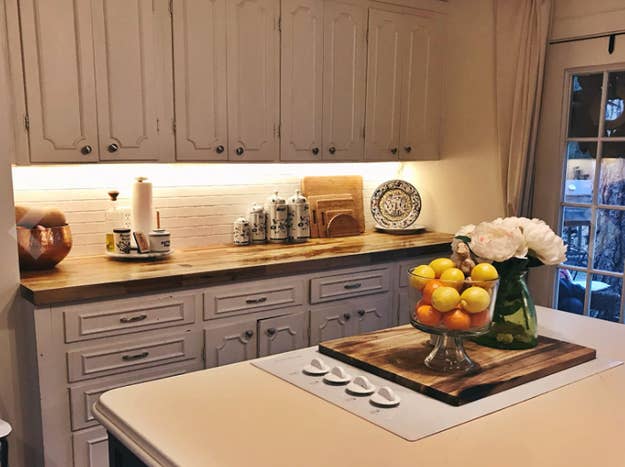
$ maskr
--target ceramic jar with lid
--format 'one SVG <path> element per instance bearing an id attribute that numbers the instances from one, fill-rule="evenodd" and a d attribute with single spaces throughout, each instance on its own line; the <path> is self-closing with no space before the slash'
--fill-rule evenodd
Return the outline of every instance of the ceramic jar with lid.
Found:
<path id="1" fill-rule="evenodd" d="M 234 221 L 233 228 L 233 242 L 235 246 L 245 246 L 250 244 L 250 225 L 247 219 L 242 216 Z"/>
<path id="2" fill-rule="evenodd" d="M 250 228 L 250 237 L 252 243 L 265 243 L 267 238 L 266 227 L 266 215 L 264 207 L 261 205 L 254 203 L 248 215 L 248 219 Z"/>
<path id="3" fill-rule="evenodd" d="M 157 228 L 150 232 L 149 237 L 150 252 L 157 253 L 166 253 L 170 251 L 171 247 L 171 236 L 169 232 L 164 229 Z"/>
<path id="4" fill-rule="evenodd" d="M 288 241 L 288 229 L 287 225 L 288 217 L 288 208 L 286 202 L 286 200 L 278 195 L 278 191 L 275 191 L 273 195 L 267 200 L 267 233 L 268 241 L 272 243 L 283 243 Z"/>
<path id="5" fill-rule="evenodd" d="M 306 198 L 301 194 L 300 190 L 296 190 L 295 194 L 288 199 L 288 224 L 289 240 L 292 242 L 306 242 L 310 237 L 310 217 L 309 204 Z"/>

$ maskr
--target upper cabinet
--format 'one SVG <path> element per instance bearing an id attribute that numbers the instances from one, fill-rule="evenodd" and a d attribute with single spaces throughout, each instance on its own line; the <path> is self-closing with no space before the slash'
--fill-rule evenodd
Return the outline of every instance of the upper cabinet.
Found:
<path id="1" fill-rule="evenodd" d="M 53 2 L 41 0 L 20 0 L 22 34 L 30 149 L 30 161 L 34 163 L 93 162 L 100 160 L 121 160 L 164 161 L 173 159 L 171 68 L 171 48 L 169 18 L 168 0 L 105 0 L 83 1 L 60 0 Z"/>
<path id="2" fill-rule="evenodd" d="M 327 0 L 282 0 L 282 115 L 282 142 L 281 161 L 330 161 L 361 160 L 364 146 L 365 79 L 366 75 L 366 7 Z"/>
<path id="3" fill-rule="evenodd" d="M 369 19 L 369 33 L 367 87 L 367 115 L 365 160 L 428 160 L 438 158 L 443 72 L 443 43 L 444 39 L 442 17 L 434 14 L 412 15 L 371 9 Z"/>

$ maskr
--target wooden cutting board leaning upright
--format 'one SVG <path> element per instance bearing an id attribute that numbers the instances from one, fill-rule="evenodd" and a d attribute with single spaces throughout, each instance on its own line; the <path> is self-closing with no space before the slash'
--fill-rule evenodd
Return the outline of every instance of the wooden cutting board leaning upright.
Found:
<path id="1" fill-rule="evenodd" d="M 353 200 L 353 214 L 358 226 L 358 233 L 363 233 L 365 230 L 365 223 L 363 203 L 363 181 L 361 176 L 309 176 L 303 178 L 301 182 L 301 190 L 306 197 L 322 195 L 332 195 L 338 197 L 343 194 L 350 194 Z"/>

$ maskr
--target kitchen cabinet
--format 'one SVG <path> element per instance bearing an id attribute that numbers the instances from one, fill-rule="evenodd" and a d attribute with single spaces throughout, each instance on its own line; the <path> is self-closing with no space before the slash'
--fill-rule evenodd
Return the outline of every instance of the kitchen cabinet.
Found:
<path id="1" fill-rule="evenodd" d="M 327 0 L 284 0 L 282 6 L 282 144 L 281 161 L 337 161 L 362 160 L 364 145 L 365 86 L 366 70 L 366 7 Z"/>
<path id="2" fill-rule="evenodd" d="M 72 438 L 73 446 L 74 464 L 83 467 L 109 467 L 108 437 L 105 428 L 98 426 L 83 431 L 79 433 L 74 434 Z"/>
<path id="3" fill-rule="evenodd" d="M 229 160 L 242 162 L 273 161 L 278 159 L 279 152 L 280 70 L 279 0 L 227 0 L 226 24 L 227 32 L 228 108 Z"/>
<path id="4" fill-rule="evenodd" d="M 307 314 L 303 311 L 294 314 L 264 319 L 258 321 L 258 357 L 266 356 L 298 349 L 308 346 L 308 329 Z"/>
<path id="5" fill-rule="evenodd" d="M 422 160 L 438 158 L 443 71 L 441 50 L 443 46 L 442 19 L 435 14 L 421 16 L 371 9 L 369 17 L 368 49 L 367 106 L 365 160 Z"/>
<path id="6" fill-rule="evenodd" d="M 166 161 L 173 158 L 171 70 L 171 48 L 168 0 L 101 0 L 90 2 L 75 2 L 64 0 L 52 3 L 41 0 L 20 0 L 27 111 L 26 124 L 29 132 L 30 161 L 34 163 L 89 162 L 116 160 Z"/>
<path id="7" fill-rule="evenodd" d="M 256 319 L 248 319 L 242 321 L 222 326 L 216 326 L 205 330 L 205 363 L 207 368 L 225 365 L 257 357 L 257 346 Z"/>
<path id="8" fill-rule="evenodd" d="M 173 26 L 176 130 L 176 159 L 182 161 L 204 160 L 224 161 L 228 160 L 227 105 L 226 45 L 226 0 L 176 0 L 173 4 Z"/>

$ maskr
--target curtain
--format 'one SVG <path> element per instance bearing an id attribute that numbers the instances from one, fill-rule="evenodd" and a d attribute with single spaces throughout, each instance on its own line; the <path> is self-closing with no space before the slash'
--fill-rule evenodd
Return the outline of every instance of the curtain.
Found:
<path id="1" fill-rule="evenodd" d="M 545 59 L 552 4 L 552 0 L 495 0 L 495 30 L 496 112 L 498 147 L 498 155 L 505 207 L 507 215 L 529 215 L 531 206 L 534 153 L 538 124 Z"/>

